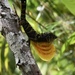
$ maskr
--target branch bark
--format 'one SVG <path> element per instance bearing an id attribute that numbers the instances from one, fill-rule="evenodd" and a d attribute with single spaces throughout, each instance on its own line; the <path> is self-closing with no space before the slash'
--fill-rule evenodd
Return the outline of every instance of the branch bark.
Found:
<path id="1" fill-rule="evenodd" d="M 0 0 L 0 26 L 3 26 L 1 27 L 3 28 L 0 27 L 0 31 L 2 29 L 2 32 L 8 43 L 10 48 L 14 54 L 16 63 L 19 67 L 22 72 L 23 75 L 42 75 L 40 72 L 40 71 L 31 53 L 30 48 L 26 41 L 26 39 L 23 35 L 19 27 L 18 16 L 13 12 L 8 3 L 8 0 Z"/>

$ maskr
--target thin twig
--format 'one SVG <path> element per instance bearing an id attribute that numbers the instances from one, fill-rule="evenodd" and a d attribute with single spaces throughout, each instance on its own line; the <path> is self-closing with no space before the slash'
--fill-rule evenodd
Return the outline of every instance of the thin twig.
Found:
<path id="1" fill-rule="evenodd" d="M 37 23 L 43 27 L 43 28 L 47 30 L 47 28 L 37 21 L 27 13 L 26 14 Z"/>

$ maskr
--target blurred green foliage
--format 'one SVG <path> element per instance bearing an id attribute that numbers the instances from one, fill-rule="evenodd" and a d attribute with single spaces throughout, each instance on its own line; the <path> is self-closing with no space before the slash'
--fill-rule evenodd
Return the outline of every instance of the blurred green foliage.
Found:
<path id="1" fill-rule="evenodd" d="M 32 51 L 36 61 L 42 73 L 42 75 L 75 75 L 75 15 L 74 17 L 75 12 L 74 7 L 75 9 L 75 2 L 74 0 L 70 1 L 72 0 L 27 0 L 27 7 L 26 11 L 28 15 L 26 16 L 26 17 L 28 21 L 37 32 L 52 32 L 59 37 L 54 41 L 55 48 L 56 46 L 56 52 L 57 50 L 55 57 L 49 62 L 45 62 L 41 60 L 38 56 L 37 54 L 36 56 L 36 52 Z M 10 49 L 9 48 L 9 47 L 2 35 L 0 35 L 0 75 L 21 75 L 21 72 L 16 68 L 15 63 L 14 57 Z M 19 16 L 20 16 L 20 0 L 9 0 L 10 7 L 11 6 L 14 10 L 13 6 L 13 2 L 16 9 Z M 35 21 L 32 19 L 33 17 L 36 20 L 36 21 Z M 38 22 L 41 24 L 36 23 L 36 22 L 37 21 Z M 28 16 L 29 14 L 31 17 Z"/>

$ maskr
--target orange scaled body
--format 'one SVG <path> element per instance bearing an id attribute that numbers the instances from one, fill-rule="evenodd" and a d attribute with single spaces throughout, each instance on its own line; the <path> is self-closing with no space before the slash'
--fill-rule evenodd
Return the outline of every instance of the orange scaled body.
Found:
<path id="1" fill-rule="evenodd" d="M 52 43 L 44 42 L 35 42 L 31 41 L 32 44 L 37 53 L 42 60 L 46 61 L 50 61 L 54 56 L 56 52 L 54 45 Z"/>

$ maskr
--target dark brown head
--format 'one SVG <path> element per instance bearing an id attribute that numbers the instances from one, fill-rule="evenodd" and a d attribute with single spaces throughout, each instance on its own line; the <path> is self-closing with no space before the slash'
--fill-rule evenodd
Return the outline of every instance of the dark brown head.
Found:
<path id="1" fill-rule="evenodd" d="M 58 37 L 52 33 L 40 33 L 42 34 L 39 34 L 35 37 L 37 38 L 32 40 L 34 41 L 37 42 L 52 42 Z M 35 35 L 34 34 L 34 36 L 35 36 Z"/>

